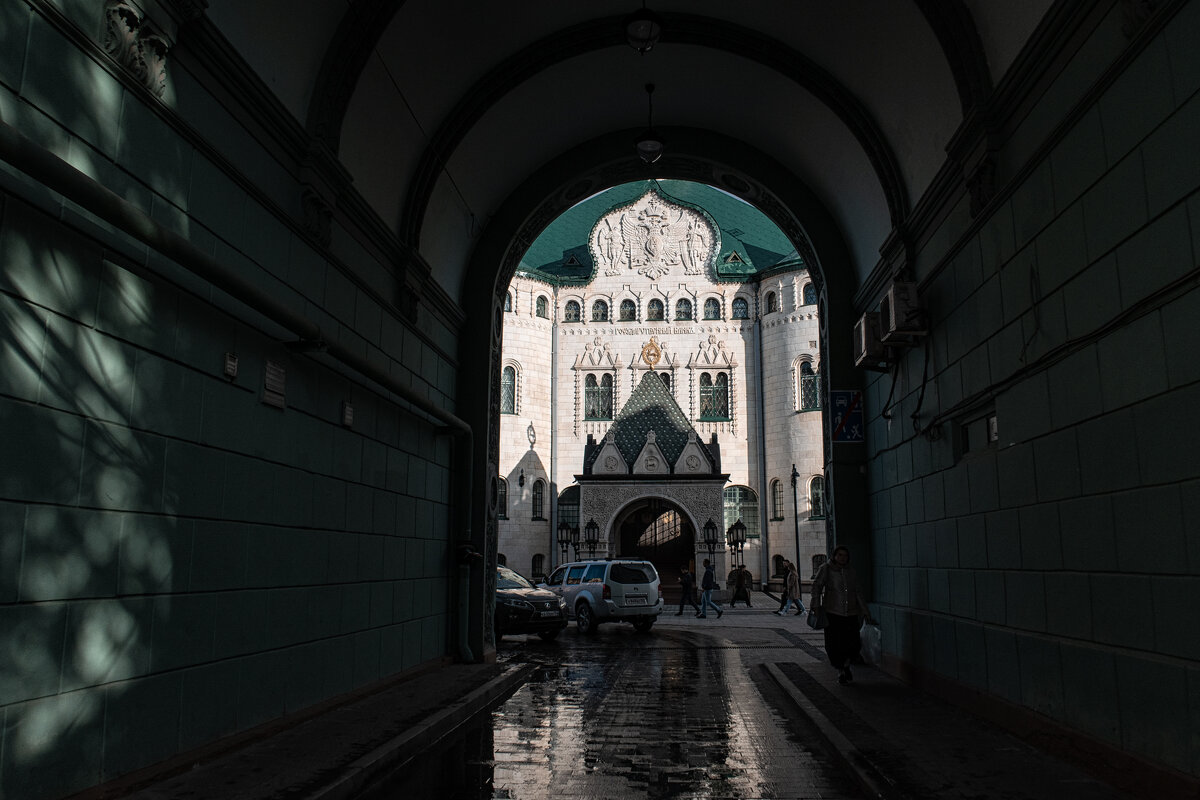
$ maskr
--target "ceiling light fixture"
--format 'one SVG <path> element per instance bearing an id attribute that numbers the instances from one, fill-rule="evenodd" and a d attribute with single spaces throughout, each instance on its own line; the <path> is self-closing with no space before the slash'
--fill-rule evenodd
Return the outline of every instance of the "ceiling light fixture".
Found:
<path id="1" fill-rule="evenodd" d="M 659 40 L 663 29 L 661 18 L 656 14 L 645 7 L 645 0 L 643 0 L 643 7 L 626 17 L 624 25 L 628 44 L 643 55 L 651 50 Z"/>
<path id="2" fill-rule="evenodd" d="M 653 83 L 647 83 L 645 87 L 648 103 L 648 121 L 646 130 L 639 135 L 635 144 L 638 156 L 645 164 L 652 164 L 658 161 L 664 153 L 665 145 L 661 137 L 654 129 L 652 123 L 652 97 L 655 87 Z"/>

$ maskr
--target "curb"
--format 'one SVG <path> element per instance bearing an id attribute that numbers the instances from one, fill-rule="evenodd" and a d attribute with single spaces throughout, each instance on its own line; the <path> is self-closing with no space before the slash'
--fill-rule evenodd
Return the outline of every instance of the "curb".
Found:
<path id="1" fill-rule="evenodd" d="M 536 668 L 534 664 L 526 664 L 509 670 L 422 721 L 405 732 L 348 765 L 337 779 L 308 795 L 306 800 L 347 800 L 356 796 L 369 786 L 385 778 L 412 758 L 454 732 L 459 727 L 482 710 L 519 688 Z"/>
<path id="2" fill-rule="evenodd" d="M 842 767 L 852 776 L 867 797 L 883 799 L 892 797 L 892 783 L 877 766 L 858 749 L 825 714 L 820 711 L 774 664 L 763 664 L 764 668 L 770 676 L 788 695 L 801 712 L 805 714 L 817 729 Z"/>

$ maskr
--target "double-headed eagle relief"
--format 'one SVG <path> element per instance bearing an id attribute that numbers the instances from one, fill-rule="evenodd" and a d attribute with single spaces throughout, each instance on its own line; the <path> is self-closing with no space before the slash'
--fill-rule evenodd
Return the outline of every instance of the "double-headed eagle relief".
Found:
<path id="1" fill-rule="evenodd" d="M 597 266 L 608 276 L 615 276 L 627 271 L 635 271 L 652 279 L 668 274 L 672 268 L 682 268 L 686 275 L 700 275 L 712 263 L 720 248 L 719 231 L 706 216 L 692 209 L 670 203 L 651 189 L 632 204 L 611 211 L 599 220 L 590 237 L 590 243 Z"/>

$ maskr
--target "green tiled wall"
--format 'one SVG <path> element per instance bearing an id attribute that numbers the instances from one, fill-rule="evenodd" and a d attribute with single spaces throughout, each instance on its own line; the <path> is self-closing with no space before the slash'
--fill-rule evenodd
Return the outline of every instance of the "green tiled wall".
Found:
<path id="1" fill-rule="evenodd" d="M 933 320 L 933 409 L 944 410 L 971 396 L 993 396 L 1001 437 L 994 447 L 956 453 L 951 419 L 938 440 L 906 439 L 876 416 L 891 388 L 887 375 L 876 377 L 867 391 L 873 526 L 875 593 L 889 651 L 926 669 L 1024 706 L 1101 740 L 1186 772 L 1196 772 L 1198 625 L 1186 610 L 1199 589 L 1200 436 L 1184 409 L 1200 408 L 1197 360 L 1200 290 L 1186 284 L 1158 300 L 1154 294 L 1194 273 L 1200 246 L 1200 161 L 1189 155 L 1200 135 L 1200 56 L 1186 41 L 1200 33 L 1200 7 L 1191 4 L 1146 47 L 1046 153 L 1021 172 L 1021 179 L 949 255 L 953 236 L 932 236 L 919 264 L 949 263 L 922 291 Z M 1115 16 L 1097 31 L 1001 153 L 1002 171 L 1020 169 L 1088 88 L 1078 81 L 1126 45 L 1113 35 Z M 906 357 L 904 393 L 919 392 L 923 352 Z"/>

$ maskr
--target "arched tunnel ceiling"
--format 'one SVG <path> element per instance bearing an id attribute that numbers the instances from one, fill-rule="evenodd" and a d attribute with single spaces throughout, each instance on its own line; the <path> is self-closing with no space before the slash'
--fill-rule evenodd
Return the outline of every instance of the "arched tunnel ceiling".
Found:
<path id="1" fill-rule="evenodd" d="M 1050 0 L 1003 3 L 1004 14 L 984 0 L 846 0 L 836 3 L 769 2 L 732 4 L 718 0 L 661 0 L 648 5 L 667 22 L 662 42 L 643 57 L 624 44 L 620 19 L 641 5 L 629 0 L 568 3 L 531 0 L 518 5 L 444 0 L 266 0 L 254 3 L 212 0 L 207 15 L 298 120 L 329 141 L 368 202 L 400 237 L 417 246 L 439 284 L 457 301 L 475 239 L 511 193 L 532 172 L 573 147 L 606 134 L 645 127 L 645 83 L 654 83 L 654 125 L 710 130 L 767 154 L 809 186 L 842 230 L 859 284 L 875 268 L 883 242 L 928 188 L 946 160 L 945 149 L 972 104 L 1001 78 L 1050 5 Z"/>

